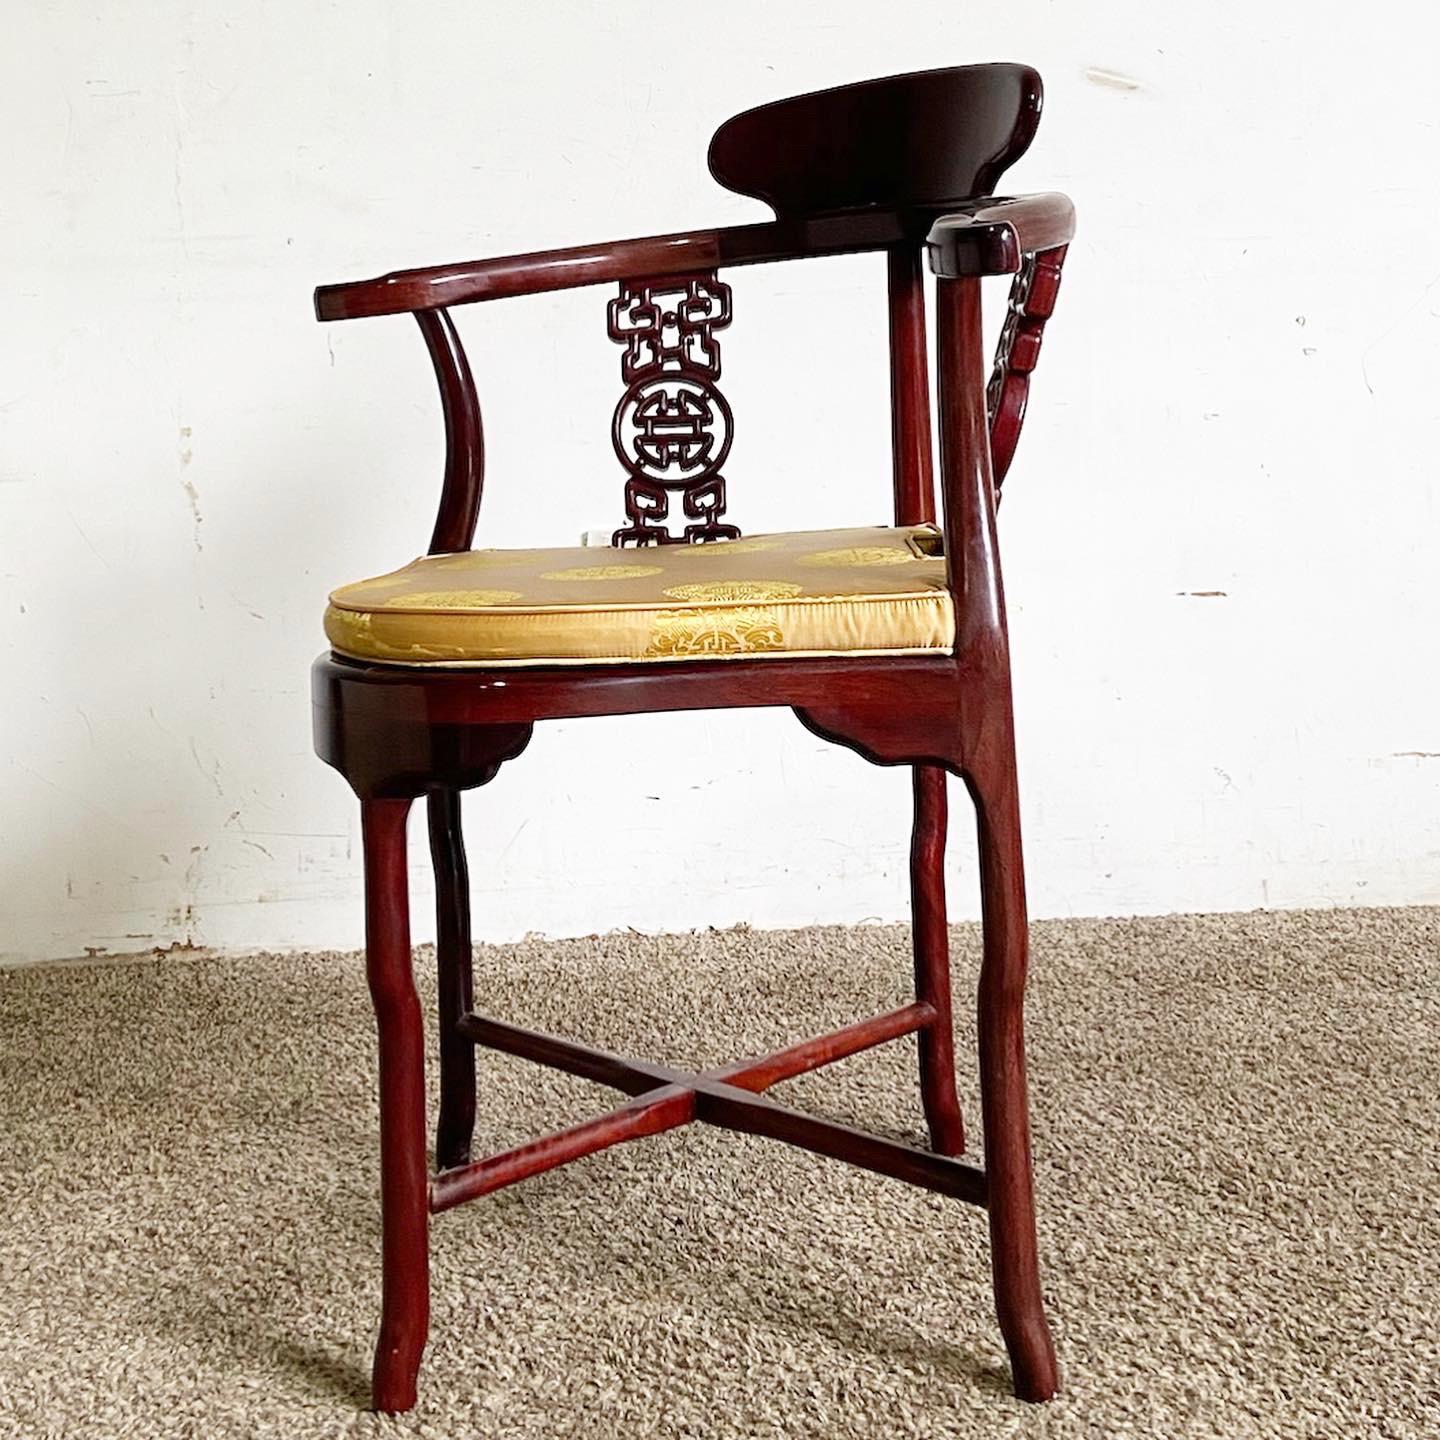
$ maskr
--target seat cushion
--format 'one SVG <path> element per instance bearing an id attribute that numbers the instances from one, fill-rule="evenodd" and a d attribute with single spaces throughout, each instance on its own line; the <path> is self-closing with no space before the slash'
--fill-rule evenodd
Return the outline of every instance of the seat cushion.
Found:
<path id="1" fill-rule="evenodd" d="M 933 526 L 894 529 L 870 528 L 759 535 L 731 541 L 617 550 L 578 548 L 473 551 L 424 557 L 386 575 L 344 586 L 332 593 L 324 624 L 333 649 L 343 656 L 389 664 L 439 666 L 593 664 L 950 651 L 954 642 L 954 621 L 939 533 Z"/>

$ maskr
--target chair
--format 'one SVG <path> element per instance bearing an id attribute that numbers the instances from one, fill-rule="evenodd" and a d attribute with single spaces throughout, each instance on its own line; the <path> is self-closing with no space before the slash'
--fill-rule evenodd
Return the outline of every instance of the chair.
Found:
<path id="1" fill-rule="evenodd" d="M 1018 1396 L 1040 1402 L 1056 1393 L 1057 1373 L 1037 1271 L 1022 1013 L 1027 947 L 1007 637 L 994 523 L 999 489 L 1015 449 L 1044 324 L 1052 311 L 1074 212 L 1063 195 L 994 198 L 999 177 L 1029 146 L 1040 118 L 1041 78 L 1022 65 L 988 64 L 891 77 L 784 100 L 733 117 L 713 137 L 708 163 L 721 184 L 769 203 L 775 221 L 396 273 L 316 291 L 317 316 L 325 320 L 414 313 L 439 382 L 448 447 L 440 505 L 427 555 L 393 573 L 336 590 L 325 620 L 332 647 L 312 671 L 316 747 L 361 799 L 368 976 L 378 1024 L 384 1292 L 372 1398 L 382 1412 L 412 1407 L 428 1323 L 429 1216 L 614 1144 L 700 1122 L 779 1140 L 984 1207 L 989 1216 L 995 1301 Z M 475 1013 L 461 791 L 484 784 L 525 748 L 535 722 L 559 718 L 735 706 L 790 706 L 808 729 L 879 764 L 912 767 L 914 1003 L 775 1053 L 696 1073 L 616 1055 Z M 724 516 L 732 415 L 720 391 L 720 332 L 732 319 L 724 268 L 866 250 L 887 255 L 895 527 L 743 537 Z M 623 352 L 612 440 L 625 476 L 625 518 L 608 549 L 473 551 L 485 453 L 477 391 L 448 307 L 596 283 L 611 284 L 607 331 Z M 969 1163 L 955 1086 L 944 877 L 947 771 L 964 778 L 976 808 L 985 934 L 977 1000 L 985 1168 Z M 780 1081 L 913 1032 L 930 1150 L 895 1142 L 786 1108 L 767 1093 Z M 471 1159 L 477 1044 L 600 1082 L 629 1098 L 602 1117 L 494 1156 Z M 433 1176 L 427 1163 L 422 1018 L 413 979 L 406 880 L 406 814 L 425 795 L 437 886 L 441 1098 Z M 941 523 L 936 524 L 922 264 L 926 254 L 936 282 Z M 994 370 L 982 354 L 981 277 L 1014 275 Z"/>

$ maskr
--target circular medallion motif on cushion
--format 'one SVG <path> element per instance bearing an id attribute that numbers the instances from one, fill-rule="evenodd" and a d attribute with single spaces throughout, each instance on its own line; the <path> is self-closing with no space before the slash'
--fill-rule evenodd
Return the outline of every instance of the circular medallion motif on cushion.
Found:
<path id="1" fill-rule="evenodd" d="M 710 542 L 693 547 L 692 553 L 696 555 L 727 555 L 756 553 L 776 550 L 783 547 L 784 541 L 777 537 L 754 537 Z"/>
<path id="2" fill-rule="evenodd" d="M 596 565 L 566 568 L 542 573 L 542 579 L 566 582 L 593 580 L 616 580 L 642 578 L 662 573 L 662 567 L 645 565 Z"/>
<path id="3" fill-rule="evenodd" d="M 383 603 L 392 606 L 411 609 L 446 610 L 485 608 L 507 605 L 522 598 L 521 592 L 501 589 L 457 589 L 450 590 L 421 591 L 399 595 Z"/>
<path id="4" fill-rule="evenodd" d="M 724 581 L 693 583 L 666 588 L 663 593 L 671 599 L 722 602 L 755 602 L 788 599 L 800 594 L 804 587 L 792 582 L 763 580 L 759 581 Z"/>
<path id="5" fill-rule="evenodd" d="M 798 557 L 796 563 L 808 567 L 863 567 L 899 564 L 914 561 L 917 557 L 907 548 L 892 546 L 859 546 L 824 551 Z"/>

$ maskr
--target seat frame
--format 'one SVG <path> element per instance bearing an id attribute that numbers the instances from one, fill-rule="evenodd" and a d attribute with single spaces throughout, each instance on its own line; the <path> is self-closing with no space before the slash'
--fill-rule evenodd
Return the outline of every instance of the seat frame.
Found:
<path id="1" fill-rule="evenodd" d="M 409 1409 L 428 1332 L 429 1216 L 611 1145 L 698 1122 L 766 1136 L 984 1207 L 989 1217 L 995 1302 L 1019 1397 L 1045 1401 L 1059 1386 L 1037 1263 L 1022 1007 L 1028 956 L 1009 653 L 995 524 L 999 489 L 1023 421 L 1029 382 L 1074 221 L 1064 196 L 960 197 L 810 216 L 754 225 L 406 272 L 317 291 L 321 319 L 413 311 L 439 381 L 447 438 L 445 478 L 430 553 L 471 547 L 485 473 L 483 435 L 475 384 L 447 305 L 599 282 L 649 280 L 740 264 L 860 250 L 888 255 L 895 523 L 909 526 L 936 519 L 922 256 L 936 275 L 941 518 L 957 629 L 953 654 L 452 669 L 388 666 L 323 655 L 312 670 L 316 751 L 345 776 L 361 801 L 366 899 L 366 966 L 378 1027 L 383 1238 L 382 1316 L 372 1378 L 376 1409 Z M 459 798 L 523 751 L 537 721 L 585 716 L 751 706 L 789 706 L 812 732 L 880 764 L 913 767 L 914 826 L 910 862 L 916 1001 L 767 1055 L 695 1073 L 617 1055 L 475 1013 L 469 891 Z M 970 1164 L 955 1080 L 944 868 L 948 772 L 964 779 L 977 814 L 984 937 L 978 992 L 978 1052 L 985 1167 Z M 930 1151 L 786 1108 L 766 1094 L 778 1082 L 907 1034 L 918 1035 L 920 1088 Z M 477 1044 L 600 1082 L 630 1098 L 601 1117 L 489 1157 L 472 1159 Z M 406 817 L 423 794 L 436 875 L 440 1101 L 433 1176 L 427 1160 L 423 1023 L 411 965 Z M 981 276 L 1015 275 L 995 366 L 987 365 L 981 330 Z M 865 86 L 782 104 L 827 101 L 832 115 Z M 776 135 L 805 138 L 805 126 L 778 107 Z M 883 82 L 900 86 L 932 76 L 1021 67 L 974 67 Z M 1022 88 L 1038 117 L 1038 76 Z"/>

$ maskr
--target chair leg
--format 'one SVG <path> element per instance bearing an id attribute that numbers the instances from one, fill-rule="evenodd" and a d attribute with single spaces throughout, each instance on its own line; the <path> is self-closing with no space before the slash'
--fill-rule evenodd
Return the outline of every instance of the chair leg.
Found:
<path id="1" fill-rule="evenodd" d="M 1023 997 L 1028 959 L 1028 931 L 1013 750 L 1007 744 L 988 774 L 968 776 L 977 809 L 984 937 L 978 1003 L 978 1041 L 994 1289 L 999 1322 L 1010 1358 L 1015 1392 L 1020 1399 L 1036 1402 L 1050 1399 L 1059 1388 L 1054 1349 L 1044 1311 L 1038 1267 L 1024 1044 Z"/>
<path id="2" fill-rule="evenodd" d="M 912 936 L 917 999 L 933 1006 L 937 1019 L 919 1034 L 919 1067 L 922 1104 L 934 1150 L 941 1155 L 960 1156 L 965 1152 L 964 1124 L 956 1089 L 952 1019 L 952 1006 L 944 872 L 947 826 L 946 772 L 934 764 L 913 766 L 914 818 L 911 853 Z"/>
<path id="3" fill-rule="evenodd" d="M 428 1329 L 428 1174 L 425 1127 L 424 1042 L 420 1007 L 414 984 L 410 950 L 406 856 L 406 822 L 411 803 L 408 799 L 370 799 L 362 802 L 365 866 L 367 975 L 377 1021 L 379 1061 L 383 1280 L 381 1323 L 373 1370 L 373 1406 L 379 1411 L 396 1412 L 410 1409 L 416 1401 L 416 1380 Z"/>
<path id="4" fill-rule="evenodd" d="M 468 870 L 463 838 L 460 791 L 449 789 L 432 792 L 428 798 L 429 837 L 435 876 L 437 939 L 440 1107 L 436 1135 L 436 1168 L 442 1170 L 469 1164 L 475 1119 L 476 1095 L 475 1048 L 456 1028 L 461 1017 L 473 1009 L 473 977 Z"/>

